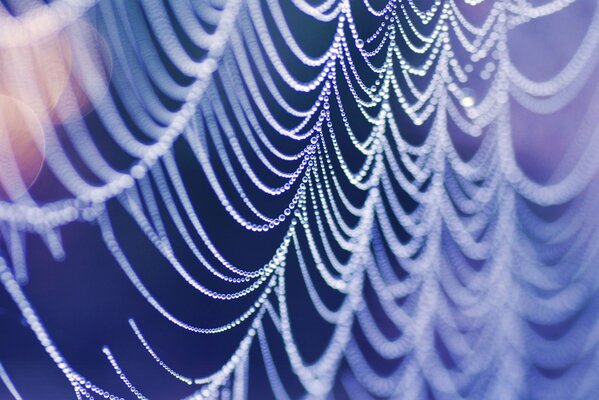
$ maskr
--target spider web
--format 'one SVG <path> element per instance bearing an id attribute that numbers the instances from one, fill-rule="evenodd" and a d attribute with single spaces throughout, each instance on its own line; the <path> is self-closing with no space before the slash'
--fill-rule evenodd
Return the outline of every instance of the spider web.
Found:
<path id="1" fill-rule="evenodd" d="M 146 398 L 145 383 L 124 366 L 128 355 L 107 344 L 97 349 L 120 382 L 108 388 L 67 360 L 28 291 L 32 237 L 40 238 L 56 261 L 69 256 L 62 235 L 70 225 L 93 225 L 130 288 L 171 328 L 213 343 L 219 356 L 208 374 L 192 375 L 172 362 L 149 322 L 130 314 L 126 328 L 147 362 L 157 365 L 165 382 L 181 384 L 189 398 L 347 398 L 591 398 L 599 394 L 596 312 L 597 290 L 595 209 L 599 144 L 596 87 L 599 38 L 599 9 L 592 1 L 556 0 L 534 3 L 523 0 L 435 1 L 393 0 L 389 2 L 329 0 L 316 4 L 302 0 L 133 2 L 56 0 L 48 5 L 6 8 L 0 25 L 3 66 L 16 59 L 9 50 L 59 36 L 67 39 L 73 76 L 64 89 L 67 99 L 37 115 L 44 132 L 44 163 L 38 179 L 30 186 L 11 164 L 0 173 L 0 183 L 9 197 L 0 203 L 0 278 L 6 294 L 51 360 L 69 382 L 77 398 Z M 8 391 L 19 400 L 21 389 L 3 361 L 0 376 Z M 39 83 L 14 89 L 29 99 L 45 95 Z M 267 379 L 268 394 L 252 394 L 253 376 Z M 568 46 L 534 54 L 555 36 Z M 168 289 L 158 276 L 177 280 L 176 290 Z M 157 264 L 170 275 L 152 275 Z M 100 35 L 90 35 L 86 20 Z"/>

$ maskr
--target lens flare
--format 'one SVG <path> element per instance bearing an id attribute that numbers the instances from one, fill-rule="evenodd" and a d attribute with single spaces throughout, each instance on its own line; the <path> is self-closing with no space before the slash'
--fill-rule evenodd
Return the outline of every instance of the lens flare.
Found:
<path id="1" fill-rule="evenodd" d="M 17 99 L 0 94 L 0 200 L 7 201 L 15 201 L 22 197 L 35 181 L 43 165 L 45 153 L 45 138 L 41 123 L 32 108 Z"/>
<path id="2" fill-rule="evenodd" d="M 79 22 L 69 28 L 65 33 L 66 46 L 72 55 L 72 67 L 70 71 L 68 87 L 63 91 L 53 114 L 53 121 L 63 123 L 75 118 L 83 117 L 93 110 L 94 106 L 106 96 L 111 78 L 112 72 L 112 56 L 108 45 L 102 35 L 91 25 L 85 22 Z"/>
<path id="3" fill-rule="evenodd" d="M 55 108 L 68 83 L 72 64 L 71 50 L 68 44 L 68 40 L 64 34 L 57 34 L 49 38 L 26 45 L 0 49 L 0 93 L 15 98 L 28 105 L 37 115 L 42 122 L 46 120 L 51 110 Z"/>

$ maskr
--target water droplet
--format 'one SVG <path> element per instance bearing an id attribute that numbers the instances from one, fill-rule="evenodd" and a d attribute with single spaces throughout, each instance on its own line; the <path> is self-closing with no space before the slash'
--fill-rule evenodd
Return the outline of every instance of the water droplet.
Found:
<path id="1" fill-rule="evenodd" d="M 465 108 L 469 108 L 473 107 L 476 103 L 476 100 L 474 95 L 474 91 L 468 88 L 465 88 L 463 92 L 463 96 L 460 100 L 460 104 Z"/>

